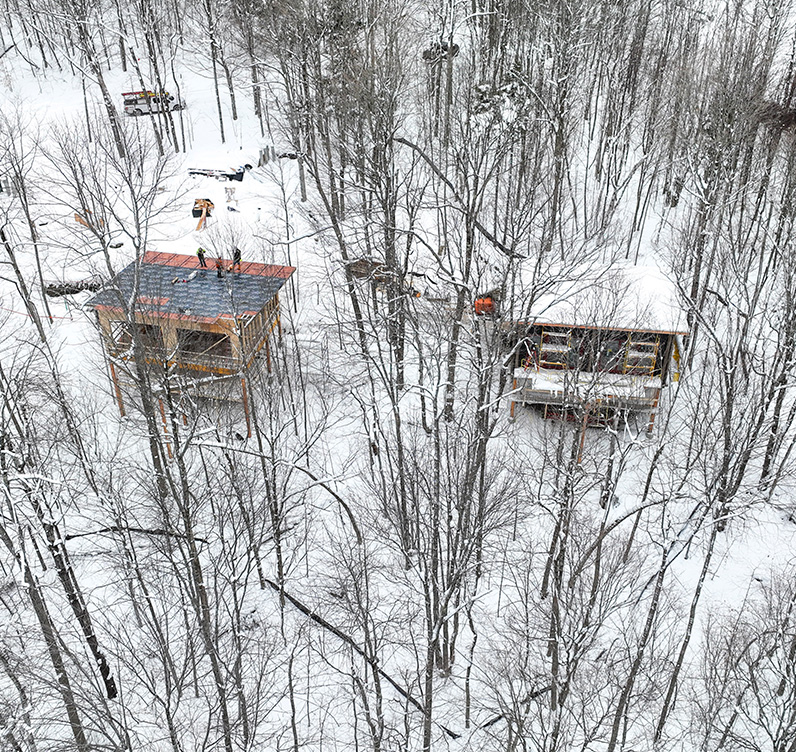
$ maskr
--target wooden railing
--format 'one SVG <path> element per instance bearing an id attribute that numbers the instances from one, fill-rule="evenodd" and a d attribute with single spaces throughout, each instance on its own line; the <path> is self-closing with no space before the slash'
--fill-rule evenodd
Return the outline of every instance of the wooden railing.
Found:
<path id="1" fill-rule="evenodd" d="M 211 372 L 233 372 L 241 370 L 244 365 L 242 359 L 231 356 L 196 353 L 183 350 L 167 353 L 165 348 L 159 347 L 146 347 L 145 352 L 146 363 L 166 366 L 175 365 L 179 368 L 193 369 Z M 134 359 L 130 348 L 108 346 L 108 352 L 111 357 L 118 360 L 128 361 Z"/>

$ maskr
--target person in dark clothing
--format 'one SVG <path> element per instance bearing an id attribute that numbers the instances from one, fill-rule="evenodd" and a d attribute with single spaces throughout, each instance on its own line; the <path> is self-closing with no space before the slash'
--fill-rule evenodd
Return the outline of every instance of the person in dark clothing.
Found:
<path id="1" fill-rule="evenodd" d="M 235 247 L 233 253 L 233 270 L 240 271 L 241 259 L 242 254 L 241 250 L 237 247 Z"/>
<path id="2" fill-rule="evenodd" d="M 200 267 L 207 268 L 207 265 L 205 259 L 206 250 L 202 247 L 198 247 L 196 254 L 198 258 Z"/>
<path id="3" fill-rule="evenodd" d="M 224 269 L 222 261 L 220 258 L 217 258 L 215 262 L 216 273 L 218 278 L 222 278 L 224 275 Z"/>

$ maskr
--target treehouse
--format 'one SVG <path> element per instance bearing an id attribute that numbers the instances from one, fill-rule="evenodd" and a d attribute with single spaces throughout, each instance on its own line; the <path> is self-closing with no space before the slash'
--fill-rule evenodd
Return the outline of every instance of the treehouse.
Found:
<path id="1" fill-rule="evenodd" d="M 269 371 L 271 366 L 270 337 L 275 328 L 281 333 L 279 291 L 295 270 L 291 267 L 245 262 L 233 271 L 230 261 L 208 257 L 208 268 L 201 267 L 197 256 L 147 252 L 139 263 L 132 263 L 119 272 L 109 284 L 89 301 L 89 306 L 95 310 L 109 362 L 111 376 L 122 416 L 124 409 L 119 376 L 142 360 L 147 367 L 179 374 L 184 388 L 221 382 L 238 382 L 248 422 L 246 378 L 263 352 Z"/>
<path id="2" fill-rule="evenodd" d="M 514 418 L 516 405 L 534 406 L 545 416 L 579 420 L 586 424 L 608 424 L 635 411 L 649 415 L 648 432 L 652 428 L 663 390 L 671 381 L 678 379 L 682 337 L 688 335 L 682 312 L 677 304 L 674 287 L 656 268 L 634 267 L 606 274 L 595 280 L 579 280 L 543 294 L 530 306 L 527 319 L 511 325 L 510 343 L 514 352 L 511 414 Z"/>

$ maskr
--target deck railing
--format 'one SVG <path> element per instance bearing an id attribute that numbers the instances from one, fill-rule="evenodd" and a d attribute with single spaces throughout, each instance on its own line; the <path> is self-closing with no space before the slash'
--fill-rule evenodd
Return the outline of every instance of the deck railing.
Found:
<path id="1" fill-rule="evenodd" d="M 145 358 L 147 363 L 165 366 L 175 365 L 179 368 L 207 371 L 234 372 L 242 369 L 244 365 L 242 359 L 232 356 L 198 353 L 179 349 L 175 352 L 167 353 L 166 349 L 161 347 L 145 347 Z M 108 346 L 109 356 L 117 360 L 128 361 L 134 360 L 132 350 L 124 347 L 114 347 Z"/>

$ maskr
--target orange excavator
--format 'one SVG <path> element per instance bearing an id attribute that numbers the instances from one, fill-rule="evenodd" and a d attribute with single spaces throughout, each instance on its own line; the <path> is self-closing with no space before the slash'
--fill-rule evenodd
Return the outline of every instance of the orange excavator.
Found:
<path id="1" fill-rule="evenodd" d="M 501 294 L 499 289 L 494 289 L 475 299 L 473 307 L 474 313 L 478 316 L 493 316 L 498 313 Z"/>
<path id="2" fill-rule="evenodd" d="M 496 305 L 494 299 L 490 296 L 486 296 L 475 299 L 474 304 L 474 310 L 476 315 L 493 315 L 496 311 Z"/>

